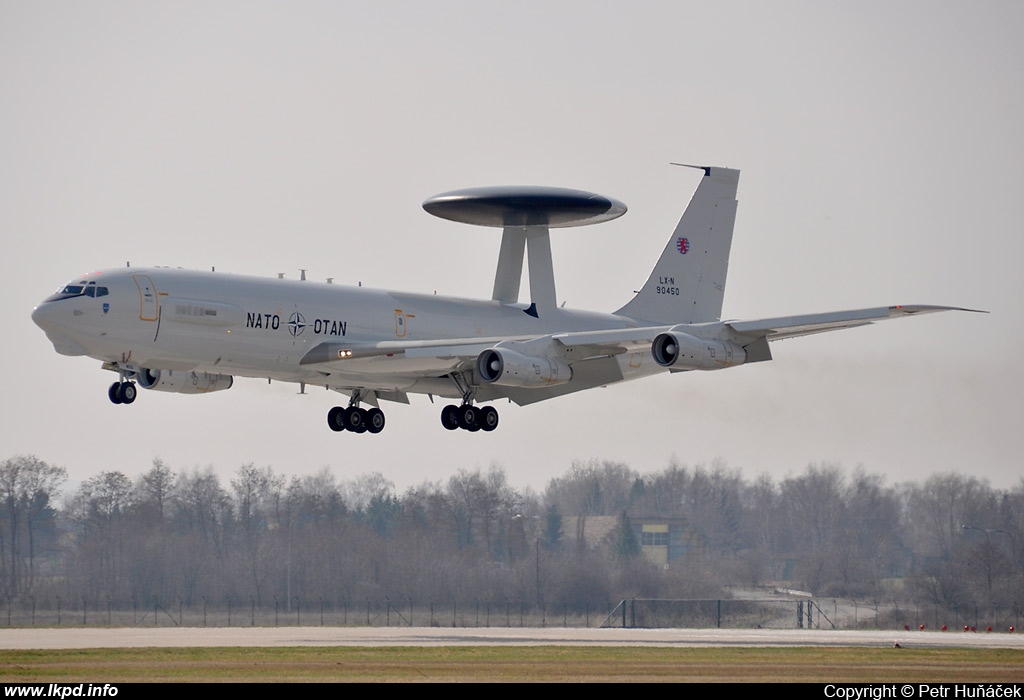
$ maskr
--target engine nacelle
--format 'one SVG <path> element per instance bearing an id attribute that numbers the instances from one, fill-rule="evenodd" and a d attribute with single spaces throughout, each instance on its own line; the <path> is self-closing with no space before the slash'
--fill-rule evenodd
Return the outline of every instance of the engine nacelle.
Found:
<path id="1" fill-rule="evenodd" d="M 561 360 L 544 357 L 527 356 L 504 348 L 492 348 L 484 351 L 478 356 L 477 365 L 478 374 L 483 381 L 501 386 L 529 388 L 541 388 L 566 383 L 572 378 L 572 371 L 569 365 Z"/>
<path id="2" fill-rule="evenodd" d="M 657 335 L 652 344 L 652 356 L 659 365 L 677 369 L 712 370 L 741 365 L 746 361 L 746 352 L 742 347 L 730 342 L 701 339 L 688 334 L 676 332 L 668 332 Z"/>
<path id="3" fill-rule="evenodd" d="M 143 369 L 136 374 L 137 384 L 146 389 L 175 393 L 192 394 L 200 394 L 229 389 L 233 383 L 233 377 L 226 375 L 214 374 L 199 372 Z"/>

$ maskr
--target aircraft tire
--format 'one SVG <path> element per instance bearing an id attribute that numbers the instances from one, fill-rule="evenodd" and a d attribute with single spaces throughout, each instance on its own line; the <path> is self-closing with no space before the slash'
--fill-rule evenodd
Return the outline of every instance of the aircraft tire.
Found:
<path id="1" fill-rule="evenodd" d="M 333 431 L 338 432 L 344 431 L 345 427 L 344 420 L 344 408 L 336 406 L 329 410 L 327 417 L 327 421 L 329 426 Z"/>
<path id="2" fill-rule="evenodd" d="M 470 432 L 474 432 L 480 429 L 478 409 L 468 404 L 460 407 L 457 411 L 457 418 L 459 427 Z"/>
<path id="3" fill-rule="evenodd" d="M 375 434 L 379 433 L 384 429 L 386 420 L 383 411 L 380 409 L 375 407 L 366 411 L 367 417 L 366 424 L 368 432 Z"/>
<path id="4" fill-rule="evenodd" d="M 361 409 L 358 409 L 360 417 L 360 425 L 356 428 L 351 428 L 352 432 L 359 434 L 367 432 L 368 428 L 367 415 L 367 410 L 359 408 Z"/>
<path id="5" fill-rule="evenodd" d="M 489 432 L 494 430 L 497 427 L 499 420 L 498 412 L 494 407 L 490 406 L 479 408 L 478 422 L 482 430 Z"/>
<path id="6" fill-rule="evenodd" d="M 366 412 L 362 409 L 352 406 L 344 410 L 344 424 L 346 429 L 352 432 L 361 433 L 366 431 Z"/>
<path id="7" fill-rule="evenodd" d="M 108 392 L 108 397 L 111 402 L 115 404 L 121 404 L 122 402 L 119 393 L 120 383 L 115 382 L 109 387 Z"/>
<path id="8" fill-rule="evenodd" d="M 137 396 L 137 388 L 135 384 L 131 382 L 122 382 L 117 390 L 118 396 L 123 404 L 127 405 L 133 403 Z"/>
<path id="9" fill-rule="evenodd" d="M 441 422 L 444 428 L 451 431 L 458 429 L 460 426 L 457 415 L 458 409 L 455 405 L 446 405 L 441 412 Z"/>

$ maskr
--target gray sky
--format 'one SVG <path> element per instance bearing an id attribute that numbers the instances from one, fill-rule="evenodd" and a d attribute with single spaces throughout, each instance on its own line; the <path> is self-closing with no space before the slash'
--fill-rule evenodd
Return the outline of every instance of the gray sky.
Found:
<path id="1" fill-rule="evenodd" d="M 67 467 L 75 480 L 112 468 L 137 476 L 158 456 L 176 470 L 213 464 L 224 478 L 249 461 L 295 475 L 330 466 L 340 480 L 378 470 L 401 487 L 498 462 L 514 484 L 541 488 L 575 460 L 618 459 L 641 471 L 721 460 L 748 475 L 797 473 L 813 461 L 859 466 L 899 482 L 953 469 L 1011 487 L 1021 478 L 1022 298 L 1024 147 L 1024 5 L 1014 2 L 705 3 L 649 2 L 18 2 L 0 0 L 0 226 L 6 263 L 0 285 L 3 360 L 10 371 L 0 426 L 0 459 L 26 452 Z M 419 207 L 429 195 L 464 186 L 534 184 L 590 189 L 626 201 L 630 213 L 609 224 L 553 232 L 558 298 L 574 308 L 613 311 L 643 283 L 697 182 L 670 160 L 742 169 L 725 317 L 750 318 L 900 303 L 950 304 L 990 310 L 991 315 L 942 314 L 774 344 L 775 361 L 721 372 L 651 378 L 526 407 L 499 405 L 501 424 L 494 434 L 446 432 L 426 397 L 387 407 L 388 427 L 380 436 L 331 433 L 324 416 L 337 395 L 248 379 L 209 397 L 143 393 L 131 408 L 112 406 L 105 395 L 112 378 L 94 359 L 60 357 L 28 317 L 34 304 L 74 275 L 106 266 L 167 265 L 271 276 L 308 267 L 310 279 L 489 298 L 500 237 L 494 232 L 432 218 Z"/>

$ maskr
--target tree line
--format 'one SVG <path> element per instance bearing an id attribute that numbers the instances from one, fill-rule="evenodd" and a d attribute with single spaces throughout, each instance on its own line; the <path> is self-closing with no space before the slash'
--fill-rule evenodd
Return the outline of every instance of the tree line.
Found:
<path id="1" fill-rule="evenodd" d="M 224 482 L 211 467 L 175 470 L 157 458 L 138 476 L 106 470 L 64 493 L 67 471 L 31 456 L 15 456 L 0 463 L 0 596 L 7 603 L 64 599 L 99 609 L 152 603 L 229 606 L 234 600 L 289 609 L 299 601 L 337 606 L 360 601 L 515 601 L 528 605 L 559 605 L 573 609 L 622 598 L 723 598 L 730 587 L 799 589 L 820 596 L 880 601 L 910 601 L 948 611 L 974 606 L 997 617 L 1019 613 L 1024 599 L 1024 478 L 1014 489 L 997 489 L 970 475 L 939 473 L 920 483 L 887 484 L 881 475 L 814 464 L 779 481 L 764 474 L 751 480 L 721 464 L 690 466 L 674 463 L 647 474 L 617 462 L 577 462 L 540 492 L 511 486 L 503 469 L 461 470 L 445 481 L 427 482 L 399 493 L 384 475 L 374 473 L 339 482 L 328 468 L 310 476 L 287 476 L 268 466 L 242 465 Z M 645 558 L 636 524 L 660 518 L 679 524 L 689 546 L 665 567 Z"/>

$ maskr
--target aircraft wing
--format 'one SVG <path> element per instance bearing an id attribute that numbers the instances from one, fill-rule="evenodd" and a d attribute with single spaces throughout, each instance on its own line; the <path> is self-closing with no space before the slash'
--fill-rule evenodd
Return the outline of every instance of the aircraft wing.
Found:
<path id="1" fill-rule="evenodd" d="M 527 355 L 557 355 L 573 366 L 573 379 L 564 384 L 540 388 L 520 388 L 492 385 L 482 386 L 489 398 L 507 397 L 518 404 L 528 404 L 585 389 L 622 381 L 623 375 L 616 356 L 631 352 L 650 352 L 653 339 L 663 332 L 681 332 L 708 339 L 723 339 L 724 334 L 746 349 L 748 363 L 772 359 L 766 342 L 872 324 L 884 320 L 952 310 L 977 311 L 959 307 L 920 305 L 892 306 L 751 320 L 735 320 L 697 324 L 663 325 L 588 331 L 570 331 L 543 336 L 454 338 L 417 341 L 325 342 L 311 349 L 299 363 L 308 369 L 344 373 L 357 372 L 370 387 L 385 379 L 369 367 L 354 360 L 402 356 L 408 361 L 397 371 L 405 377 L 442 377 L 454 372 L 472 369 L 479 354 L 491 348 L 508 347 Z"/>
<path id="2" fill-rule="evenodd" d="M 344 369 L 349 360 L 388 356 L 400 354 L 407 358 L 417 358 L 458 361 L 474 359 L 483 351 L 504 342 L 537 342 L 552 340 L 567 348 L 576 350 L 575 359 L 580 360 L 621 354 L 636 349 L 649 349 L 651 340 L 659 333 L 668 330 L 672 326 L 652 326 L 638 328 L 558 333 L 546 336 L 456 338 L 418 341 L 340 342 L 324 342 L 311 349 L 298 363 L 303 366 L 317 366 L 323 369 Z"/>
<path id="3" fill-rule="evenodd" d="M 300 361 L 302 366 L 317 365 L 325 369 L 343 367 L 348 360 L 388 356 L 401 354 L 408 358 L 419 358 L 458 361 L 473 359 L 486 349 L 509 342 L 538 343 L 547 339 L 575 351 L 575 361 L 612 356 L 642 349 L 649 349 L 651 341 L 661 333 L 672 330 L 686 330 L 700 337 L 719 336 L 715 328 L 726 327 L 739 335 L 755 339 L 763 337 L 771 341 L 872 324 L 878 321 L 952 310 L 987 313 L 960 307 L 925 305 L 898 305 L 891 306 L 750 320 L 731 320 L 720 323 L 646 326 L 631 328 L 557 333 L 547 336 L 453 338 L 417 341 L 341 342 L 324 342 L 311 349 Z"/>
<path id="4" fill-rule="evenodd" d="M 883 320 L 953 310 L 986 313 L 971 309 L 957 307 L 926 305 L 897 305 L 892 306 L 782 317 L 745 321 L 728 321 L 724 324 L 742 336 L 765 337 L 768 341 L 772 341 L 830 331 L 867 325 Z"/>
<path id="5" fill-rule="evenodd" d="M 460 362 L 473 359 L 486 349 L 508 342 L 533 344 L 553 341 L 557 345 L 574 350 L 573 362 L 622 354 L 627 352 L 649 349 L 651 341 L 661 333 L 673 330 L 690 332 L 699 337 L 719 337 L 723 326 L 743 337 L 772 341 L 867 325 L 884 320 L 952 310 L 980 312 L 960 307 L 925 305 L 897 305 L 891 306 L 750 320 L 731 320 L 719 323 L 647 326 L 604 330 L 562 332 L 546 336 L 453 338 L 416 341 L 340 342 L 324 342 L 311 349 L 300 361 L 300 365 L 329 369 L 343 369 L 349 360 L 399 355 L 406 357 L 450 361 L 453 367 Z"/>

